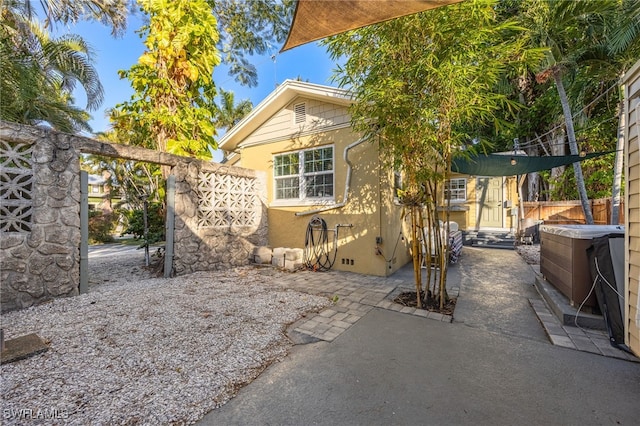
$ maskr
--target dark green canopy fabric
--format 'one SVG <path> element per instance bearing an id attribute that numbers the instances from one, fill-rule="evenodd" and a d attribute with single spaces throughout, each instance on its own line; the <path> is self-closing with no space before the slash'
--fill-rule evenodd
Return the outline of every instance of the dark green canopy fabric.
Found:
<path id="1" fill-rule="evenodd" d="M 597 157 L 611 153 L 611 152 L 588 153 L 583 157 L 578 155 L 556 156 L 549 156 L 499 155 L 494 154 L 473 156 L 469 158 L 460 158 L 453 160 L 451 168 L 452 172 L 480 176 L 506 176 L 521 175 L 533 172 L 545 170 L 549 170 L 556 167 L 569 165 L 584 160 Z M 516 164 L 511 164 L 513 159 Z"/>

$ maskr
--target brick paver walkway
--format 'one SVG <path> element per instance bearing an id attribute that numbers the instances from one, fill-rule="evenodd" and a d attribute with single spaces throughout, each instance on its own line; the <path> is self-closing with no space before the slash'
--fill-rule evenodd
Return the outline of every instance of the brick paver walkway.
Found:
<path id="1" fill-rule="evenodd" d="M 332 341 L 375 307 L 392 310 L 444 322 L 452 322 L 453 316 L 404 306 L 392 301 L 401 292 L 414 290 L 412 278 L 382 277 L 345 272 L 330 271 L 323 272 L 300 271 L 285 276 L 282 283 L 288 288 L 307 293 L 325 296 L 335 301 L 331 306 L 317 314 L 309 315 L 292 325 L 290 329 L 297 333 L 319 340 Z M 459 292 L 457 287 L 448 289 L 450 297 L 457 297 Z"/>
<path id="2" fill-rule="evenodd" d="M 451 323 L 455 316 L 408 307 L 392 301 L 400 293 L 415 290 L 411 267 L 405 267 L 390 277 L 380 277 L 355 273 L 334 271 L 322 272 L 301 271 L 283 274 L 278 277 L 281 284 L 287 288 L 310 294 L 325 296 L 333 301 L 332 305 L 318 313 L 308 315 L 289 327 L 289 334 L 292 339 L 306 342 L 315 340 L 332 341 L 354 324 L 374 308 L 386 309 L 439 321 Z M 612 347 L 609 343 L 607 334 L 601 331 L 561 325 L 558 319 L 553 315 L 544 301 L 540 298 L 528 300 L 552 344 L 557 346 L 638 362 L 640 360 L 632 355 Z M 459 279 L 447 284 L 448 295 L 452 297 L 458 297 L 460 292 Z"/>

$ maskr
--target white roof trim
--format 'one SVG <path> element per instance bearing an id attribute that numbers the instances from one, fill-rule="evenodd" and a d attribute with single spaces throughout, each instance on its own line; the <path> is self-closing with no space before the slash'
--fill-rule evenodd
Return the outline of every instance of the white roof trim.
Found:
<path id="1" fill-rule="evenodd" d="M 294 80 L 286 80 L 280 85 L 261 102 L 246 116 L 223 136 L 219 142 L 219 148 L 228 151 L 236 149 L 237 145 L 245 139 L 272 116 L 283 108 L 293 100 L 298 97 L 302 97 L 327 101 L 333 103 L 343 105 L 350 105 L 352 101 L 350 93 L 348 90 L 322 85 Z"/>

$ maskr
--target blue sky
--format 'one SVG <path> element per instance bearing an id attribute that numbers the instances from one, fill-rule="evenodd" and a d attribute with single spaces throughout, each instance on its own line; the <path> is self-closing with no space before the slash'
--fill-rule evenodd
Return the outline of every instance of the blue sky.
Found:
<path id="1" fill-rule="evenodd" d="M 111 37 L 110 29 L 96 22 L 80 22 L 79 24 L 55 28 L 54 34 L 71 33 L 80 35 L 90 44 L 95 54 L 94 63 L 105 91 L 104 101 L 99 110 L 91 112 L 93 118 L 90 122 L 94 132 L 109 130 L 109 123 L 105 111 L 130 98 L 132 91 L 128 80 L 119 80 L 118 70 L 126 70 L 136 63 L 144 48 L 143 41 L 135 32 L 143 24 L 138 16 L 130 16 L 126 35 L 120 38 Z M 295 79 L 299 76 L 305 81 L 320 84 L 335 85 L 330 79 L 334 66 L 324 48 L 313 42 L 282 53 L 278 53 L 282 45 L 274 46 L 273 51 L 263 56 L 255 56 L 250 59 L 258 71 L 258 86 L 253 88 L 245 87 L 237 84 L 222 65 L 214 70 L 214 80 L 217 86 L 235 93 L 236 102 L 248 98 L 255 106 L 274 90 L 276 83 L 281 83 L 286 79 Z M 83 109 L 86 105 L 86 98 L 83 91 L 76 91 L 76 104 Z M 275 63 L 270 57 L 276 54 Z"/>

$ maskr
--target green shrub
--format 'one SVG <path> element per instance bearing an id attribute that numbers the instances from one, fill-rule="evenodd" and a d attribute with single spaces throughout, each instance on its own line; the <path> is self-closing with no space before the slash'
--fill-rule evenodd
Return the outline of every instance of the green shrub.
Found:
<path id="1" fill-rule="evenodd" d="M 148 233 L 149 243 L 154 243 L 160 241 L 164 241 L 165 224 L 164 223 L 164 212 L 162 203 L 149 203 L 148 208 L 148 215 L 147 219 L 148 223 Z M 133 234 L 136 239 L 144 239 L 144 220 L 143 209 L 138 210 L 131 210 L 123 212 L 123 213 L 127 219 L 128 227 L 123 232 L 123 234 Z"/>
<path id="2" fill-rule="evenodd" d="M 88 231 L 89 241 L 91 244 L 102 243 L 109 243 L 115 241 L 112 234 L 116 221 L 116 217 L 113 213 L 108 213 L 98 210 L 89 211 Z"/>

